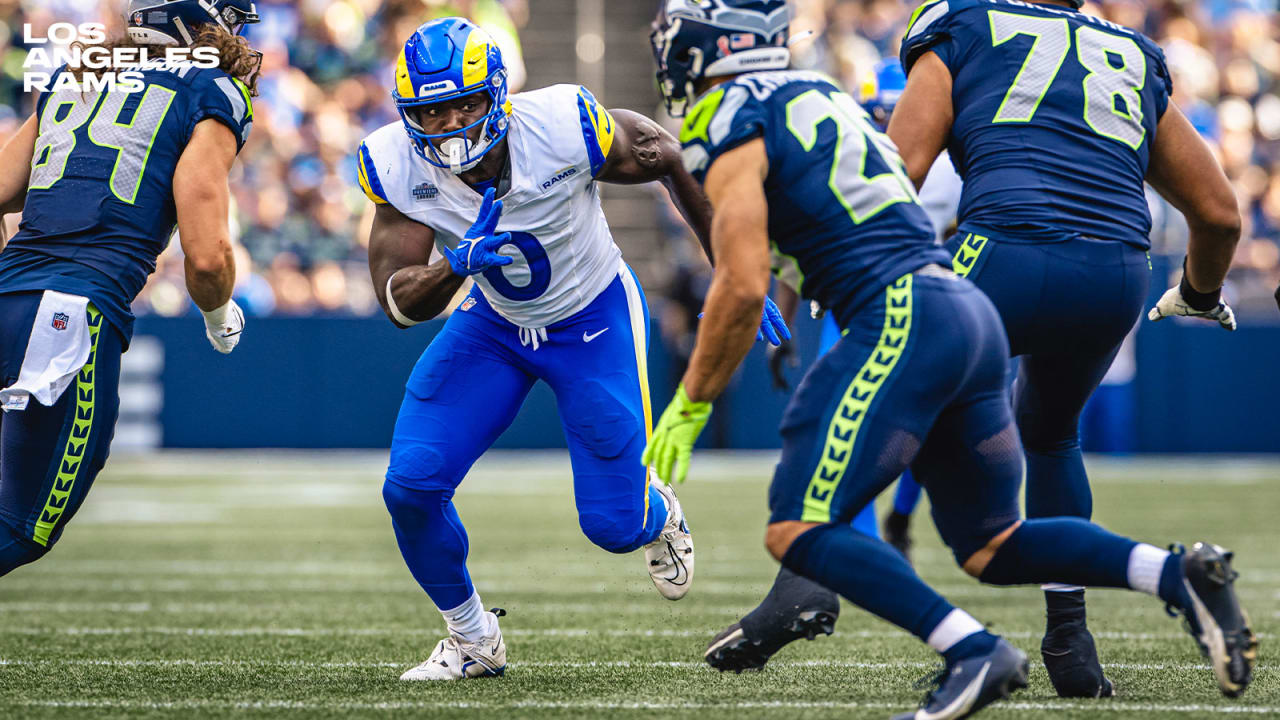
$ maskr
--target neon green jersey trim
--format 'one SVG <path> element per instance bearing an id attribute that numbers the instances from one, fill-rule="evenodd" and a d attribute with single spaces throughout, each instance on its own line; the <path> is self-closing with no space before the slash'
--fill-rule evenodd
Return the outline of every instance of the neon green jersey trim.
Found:
<path id="1" fill-rule="evenodd" d="M 879 342 L 846 390 L 832 418 L 821 457 L 805 495 L 801 522 L 831 523 L 831 507 L 833 498 L 853 456 L 860 429 L 877 395 L 905 352 L 910 335 L 913 310 L 912 294 L 913 274 L 907 273 L 886 289 L 885 322 Z"/>
<path id="2" fill-rule="evenodd" d="M 91 340 L 89 358 L 77 375 L 75 417 L 68 435 L 67 443 L 45 506 L 35 526 L 33 540 L 46 548 L 50 538 L 65 510 L 88 449 L 95 411 L 95 367 L 102 316 L 91 303 L 87 309 L 87 319 Z"/>

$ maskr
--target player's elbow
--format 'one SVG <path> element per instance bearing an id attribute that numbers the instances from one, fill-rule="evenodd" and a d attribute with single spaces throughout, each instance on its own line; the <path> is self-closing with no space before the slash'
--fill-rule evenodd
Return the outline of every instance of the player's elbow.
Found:
<path id="1" fill-rule="evenodd" d="M 201 278 L 221 278 L 234 271 L 234 260 L 229 247 L 214 249 L 210 251 L 194 252 L 188 252 L 186 256 L 186 267 L 190 275 Z"/>
<path id="2" fill-rule="evenodd" d="M 1216 241 L 1233 245 L 1239 240 L 1242 230 L 1242 218 L 1233 196 L 1223 199 L 1186 218 L 1190 228 L 1198 234 Z"/>

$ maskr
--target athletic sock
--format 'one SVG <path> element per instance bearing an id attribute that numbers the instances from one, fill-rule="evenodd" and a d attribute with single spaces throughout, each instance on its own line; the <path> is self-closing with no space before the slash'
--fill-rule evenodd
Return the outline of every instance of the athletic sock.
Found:
<path id="1" fill-rule="evenodd" d="M 797 537 L 782 560 L 784 566 L 838 593 L 860 607 L 906 630 L 926 642 L 947 616 L 956 609 L 921 580 L 901 555 L 885 542 L 861 534 L 845 523 L 817 526 Z"/>
<path id="2" fill-rule="evenodd" d="M 922 488 L 914 479 L 909 470 L 904 472 L 898 482 L 895 492 L 893 504 L 893 511 L 901 515 L 908 516 L 912 514 L 919 500 Z"/>
<path id="3" fill-rule="evenodd" d="M 464 603 L 457 607 L 441 611 L 450 632 L 465 642 L 474 643 L 491 634 L 491 621 L 485 610 L 477 591 L 473 593 Z"/>
<path id="4" fill-rule="evenodd" d="M 1128 561 L 1132 550 L 1138 543 L 1110 532 L 1085 520 L 1065 517 L 1027 520 L 1002 544 L 981 575 L 981 582 L 998 585 L 1041 584 L 1051 582 L 1060 582 L 1083 586 L 1128 588 Z"/>
<path id="5" fill-rule="evenodd" d="M 1071 590 L 1046 590 L 1044 594 L 1046 603 L 1046 630 L 1051 631 L 1056 627 L 1075 622 L 1086 623 L 1085 592 L 1083 588 L 1076 588 Z"/>

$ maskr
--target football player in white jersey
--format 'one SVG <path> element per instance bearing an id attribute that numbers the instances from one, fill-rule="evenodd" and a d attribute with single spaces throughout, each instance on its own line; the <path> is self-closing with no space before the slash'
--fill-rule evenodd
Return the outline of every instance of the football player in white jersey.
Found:
<path id="1" fill-rule="evenodd" d="M 545 380 L 555 392 L 572 462 L 579 525 L 590 541 L 610 552 L 627 553 L 644 547 L 650 577 L 662 596 L 676 601 L 688 591 L 694 567 L 693 542 L 674 492 L 651 477 L 641 458 L 652 422 L 646 366 L 649 316 L 642 291 L 611 236 L 601 207 L 596 180 L 623 184 L 662 181 L 705 246 L 709 236 L 710 206 L 681 163 L 679 143 L 652 121 L 626 110 L 606 111 L 585 88 L 565 84 L 507 97 L 506 72 L 499 49 L 485 32 L 461 18 L 444 18 L 424 24 L 406 44 L 396 66 L 394 98 L 403 120 L 374 132 L 358 149 L 359 183 L 377 208 L 369 247 L 372 280 L 385 311 L 398 326 L 407 327 L 439 315 L 469 276 L 477 283 L 419 360 L 410 378 L 395 429 L 383 493 L 403 556 L 412 573 L 444 616 L 449 632 L 427 661 L 403 674 L 403 680 L 442 680 L 501 675 L 507 660 L 496 611 L 485 611 L 466 568 L 468 537 L 450 499 L 471 465 L 509 425 L 535 381 Z M 788 332 L 773 306 L 762 316 L 762 331 L 775 343 Z"/>

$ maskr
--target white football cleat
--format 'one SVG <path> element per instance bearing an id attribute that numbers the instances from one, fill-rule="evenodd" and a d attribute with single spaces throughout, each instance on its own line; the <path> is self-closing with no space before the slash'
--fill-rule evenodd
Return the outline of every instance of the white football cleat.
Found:
<path id="1" fill-rule="evenodd" d="M 440 641 L 427 661 L 403 673 L 399 678 L 403 681 L 430 681 L 453 680 L 500 676 L 504 674 L 506 663 L 506 647 L 497 620 L 504 612 L 496 609 L 490 612 L 495 633 L 474 643 L 467 643 L 452 635 Z"/>
<path id="2" fill-rule="evenodd" d="M 690 589 L 694 568 L 694 548 L 692 538 L 681 506 L 670 486 L 660 483 L 656 487 L 666 502 L 669 512 L 664 528 L 655 541 L 643 547 L 651 579 L 661 595 L 670 600 L 678 600 L 685 596 Z"/>

